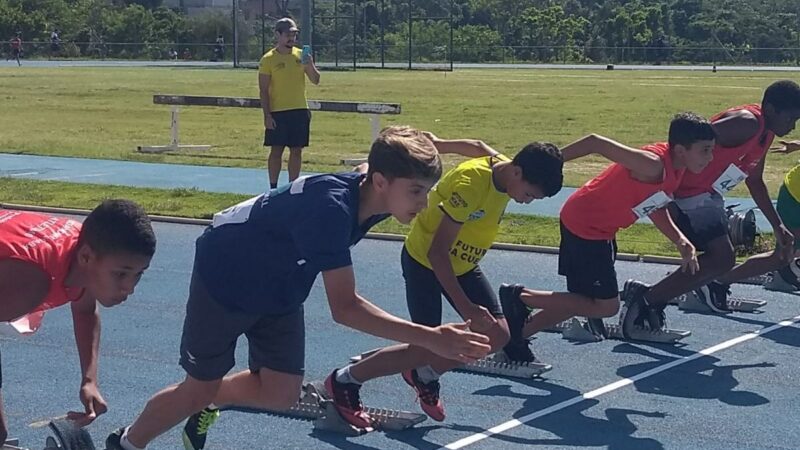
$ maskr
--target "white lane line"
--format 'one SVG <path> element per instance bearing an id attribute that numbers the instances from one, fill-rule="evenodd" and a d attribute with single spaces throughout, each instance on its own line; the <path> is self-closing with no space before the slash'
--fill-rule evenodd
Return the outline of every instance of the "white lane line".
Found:
<path id="1" fill-rule="evenodd" d="M 628 378 L 621 379 L 610 384 L 574 397 L 549 407 L 501 424 L 480 433 L 475 434 L 448 444 L 444 448 L 451 450 L 460 449 L 485 439 L 493 435 L 500 434 L 523 424 L 569 407 L 587 399 L 592 399 L 627 386 L 637 381 L 647 378 L 675 367 L 729 348 L 753 339 L 780 328 L 791 326 L 800 321 L 800 315 L 791 319 L 780 322 L 770 326 L 729 340 L 707 348 L 684 358 L 678 359 Z"/>

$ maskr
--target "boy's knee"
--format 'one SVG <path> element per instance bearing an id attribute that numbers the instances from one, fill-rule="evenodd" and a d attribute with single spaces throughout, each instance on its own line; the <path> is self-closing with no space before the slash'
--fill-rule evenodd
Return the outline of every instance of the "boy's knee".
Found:
<path id="1" fill-rule="evenodd" d="M 208 382 L 200 381 L 192 379 L 191 381 L 185 381 L 177 388 L 190 400 L 192 411 L 198 412 L 202 410 L 214 401 L 220 386 L 222 380 L 217 380 Z"/>
<path id="2" fill-rule="evenodd" d="M 611 317 L 615 315 L 619 312 L 620 304 L 620 300 L 618 296 L 612 299 L 598 300 L 598 311 L 601 317 Z"/>

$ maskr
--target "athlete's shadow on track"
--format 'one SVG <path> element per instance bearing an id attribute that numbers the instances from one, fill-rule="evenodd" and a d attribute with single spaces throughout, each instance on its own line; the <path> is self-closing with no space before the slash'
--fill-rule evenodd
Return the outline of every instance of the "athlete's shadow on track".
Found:
<path id="1" fill-rule="evenodd" d="M 716 399 L 726 404 L 736 406 L 756 406 L 769 403 L 768 399 L 754 392 L 734 389 L 740 384 L 733 374 L 734 370 L 765 368 L 774 368 L 775 364 L 767 362 L 752 364 L 730 365 L 718 365 L 721 359 L 711 356 L 703 356 L 662 373 L 634 382 L 635 389 L 643 393 L 698 400 L 711 400 Z M 613 352 L 634 354 L 649 357 L 653 360 L 621 367 L 617 371 L 618 376 L 628 378 L 671 362 L 678 358 L 654 352 L 646 348 L 625 343 L 615 347 Z M 680 349 L 667 349 L 678 357 L 685 357 L 695 353 Z"/>
<path id="2" fill-rule="evenodd" d="M 619 408 L 608 408 L 604 410 L 605 417 L 593 417 L 583 413 L 599 403 L 597 399 L 586 399 L 565 408 L 524 423 L 525 426 L 539 430 L 535 432 L 540 438 L 526 438 L 504 434 L 493 435 L 489 438 L 520 445 L 559 446 L 581 446 L 604 447 L 611 449 L 638 449 L 647 450 L 664 449 L 663 445 L 655 439 L 632 436 L 639 429 L 631 418 L 636 416 L 655 419 L 667 417 L 665 413 Z M 537 410 L 541 410 L 581 395 L 577 390 L 547 381 L 538 380 L 527 383 L 530 387 L 549 393 L 545 395 L 533 395 L 529 392 L 521 392 L 509 385 L 500 385 L 474 392 L 474 395 L 500 396 L 525 400 L 522 406 L 512 417 L 521 418 Z M 473 432 L 483 432 L 481 428 L 453 426 L 454 429 Z M 530 435 L 530 429 L 524 433 Z"/>

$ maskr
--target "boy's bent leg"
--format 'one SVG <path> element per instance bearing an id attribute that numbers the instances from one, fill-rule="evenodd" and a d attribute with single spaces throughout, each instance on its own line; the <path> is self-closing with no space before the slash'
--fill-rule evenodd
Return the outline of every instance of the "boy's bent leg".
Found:
<path id="1" fill-rule="evenodd" d="M 299 400 L 304 376 L 279 372 L 264 368 L 255 373 L 249 370 L 226 376 L 223 380 L 213 402 L 217 406 L 236 406 L 277 411 L 288 409 L 295 405 Z"/>
<path id="2" fill-rule="evenodd" d="M 701 287 L 730 270 L 735 264 L 735 253 L 729 237 L 726 213 L 724 206 L 724 199 L 716 193 L 712 194 L 705 193 L 690 198 L 678 199 L 669 205 L 669 211 L 676 225 L 692 243 L 698 251 L 703 252 L 698 258 L 699 270 L 693 274 L 677 270 L 652 286 L 646 288 L 643 297 L 648 305 L 661 310 L 673 298 Z"/>
<path id="3" fill-rule="evenodd" d="M 576 316 L 586 317 L 592 319 L 600 319 L 610 317 L 616 314 L 619 310 L 620 303 L 618 294 L 608 298 L 598 299 L 577 293 L 563 292 L 536 291 L 525 289 L 521 296 L 521 300 L 525 303 L 541 310 L 530 315 L 523 328 L 523 336 L 528 337 L 559 324 L 564 321 Z"/>
<path id="4" fill-rule="evenodd" d="M 201 411 L 213 402 L 224 376 L 234 365 L 234 357 L 236 341 L 251 325 L 255 320 L 250 315 L 229 310 L 212 298 L 195 267 L 191 280 L 181 341 L 180 354 L 180 364 L 187 373 L 186 379 L 181 383 L 162 390 L 149 401 L 145 409 L 123 439 L 140 448 L 144 448 L 149 442 L 190 416 Z M 193 448 L 202 448 L 203 443 L 200 443 Z"/>
<path id="5" fill-rule="evenodd" d="M 572 233 L 562 222 L 560 228 L 561 238 L 559 252 L 558 272 L 567 279 L 567 292 L 553 292 L 524 289 L 520 292 L 519 301 L 531 308 L 536 308 L 541 310 L 528 317 L 522 329 L 522 336 L 527 337 L 556 325 L 576 315 L 596 319 L 613 316 L 619 309 L 618 285 L 615 264 L 617 247 L 614 240 L 597 240 L 585 239 Z M 601 321 L 598 325 L 599 332 L 605 335 Z M 506 300 L 504 306 L 514 299 Z"/>
<path id="6" fill-rule="evenodd" d="M 730 270 L 735 265 L 735 252 L 727 235 L 716 237 L 705 246 L 706 251 L 697 258 L 701 269 L 693 274 L 679 270 L 675 271 L 657 283 L 651 286 L 645 295 L 648 304 L 654 306 L 666 305 L 671 299 L 701 287 Z"/>
<path id="7" fill-rule="evenodd" d="M 127 431 L 126 438 L 130 443 L 139 448 L 145 448 L 147 444 L 191 415 L 201 410 L 212 402 L 222 379 L 202 382 L 188 375 L 183 382 L 169 387 L 159 392 L 149 400 L 144 410 Z"/>
<path id="8" fill-rule="evenodd" d="M 242 406 L 272 410 L 282 410 L 290 408 L 296 404 L 300 396 L 304 372 L 305 337 L 304 311 L 302 306 L 294 312 L 282 315 L 263 315 L 245 333 L 248 340 L 249 352 L 249 370 L 225 377 L 214 402 L 218 406 Z"/>
<path id="9" fill-rule="evenodd" d="M 752 277 L 759 276 L 778 269 L 785 266 L 788 262 L 783 260 L 780 253 L 776 251 L 755 255 L 749 258 L 744 262 L 736 266 L 731 270 L 716 279 L 720 284 L 728 285 Z"/>

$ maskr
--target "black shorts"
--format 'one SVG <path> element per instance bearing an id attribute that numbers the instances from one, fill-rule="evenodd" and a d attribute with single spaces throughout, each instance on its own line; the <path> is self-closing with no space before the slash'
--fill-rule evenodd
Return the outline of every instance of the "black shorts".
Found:
<path id="1" fill-rule="evenodd" d="M 213 299 L 206 289 L 199 274 L 194 270 L 192 276 L 180 348 L 180 364 L 191 377 L 203 381 L 211 381 L 221 379 L 235 366 L 235 349 L 238 337 L 244 334 L 248 341 L 250 370 L 256 372 L 263 367 L 279 372 L 302 376 L 304 372 L 304 352 L 305 338 L 304 315 L 302 305 L 297 311 L 283 315 L 261 315 L 230 310 Z"/>
<path id="2" fill-rule="evenodd" d="M 713 201 L 688 209 L 683 209 L 674 202 L 669 204 L 669 212 L 676 225 L 695 247 L 699 251 L 704 251 L 708 250 L 708 243 L 718 238 L 728 236 L 728 222 L 724 206 L 724 202 Z"/>
<path id="3" fill-rule="evenodd" d="M 12 49 L 12 55 L 15 57 L 19 57 L 23 54 L 22 53 L 21 49 Z"/>
<path id="4" fill-rule="evenodd" d="M 275 129 L 269 130 L 265 130 L 265 135 L 264 146 L 278 146 L 294 148 L 301 147 L 306 147 L 309 145 L 311 112 L 307 109 L 292 110 L 273 112 L 272 115 L 276 125 Z"/>
<path id="5" fill-rule="evenodd" d="M 451 305 L 455 308 L 451 299 L 441 286 L 433 271 L 418 262 L 409 254 L 404 246 L 401 255 L 401 263 L 405 282 L 407 303 L 411 319 L 415 323 L 433 327 L 442 324 L 442 294 Z M 502 308 L 497 296 L 491 285 L 478 265 L 472 270 L 457 277 L 460 286 L 472 302 L 485 308 L 495 317 L 502 318 L 503 314 Z"/>
<path id="6" fill-rule="evenodd" d="M 619 293 L 615 263 L 617 251 L 617 245 L 615 240 L 590 240 L 584 239 L 572 233 L 561 222 L 560 227 L 561 240 L 560 241 L 558 273 L 567 278 L 567 290 L 572 293 L 580 294 L 593 299 L 615 299 Z"/>

